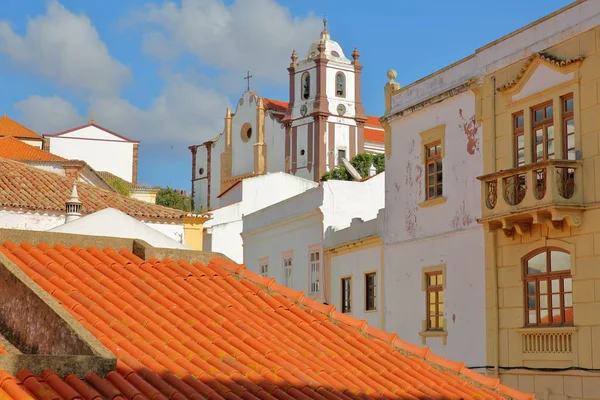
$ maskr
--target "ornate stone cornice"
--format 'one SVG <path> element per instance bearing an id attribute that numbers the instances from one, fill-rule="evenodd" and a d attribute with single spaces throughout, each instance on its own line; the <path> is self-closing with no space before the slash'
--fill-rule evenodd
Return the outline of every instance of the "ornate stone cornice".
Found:
<path id="1" fill-rule="evenodd" d="M 456 96 L 469 90 L 472 88 L 472 82 L 470 80 L 459 85 L 440 93 L 418 103 L 386 116 L 382 117 L 381 121 L 389 124 L 389 123 L 398 118 L 401 118 L 443 101 L 449 98 Z"/>

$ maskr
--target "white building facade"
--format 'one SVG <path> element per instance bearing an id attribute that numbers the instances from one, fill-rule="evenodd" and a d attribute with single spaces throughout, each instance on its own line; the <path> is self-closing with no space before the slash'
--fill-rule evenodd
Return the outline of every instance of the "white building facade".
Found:
<path id="1" fill-rule="evenodd" d="M 224 254 L 234 261 L 240 263 L 244 261 L 243 243 L 241 235 L 243 228 L 242 216 L 250 214 L 276 203 L 317 187 L 317 183 L 280 172 L 245 179 L 239 182 L 222 196 L 224 206 L 211 211 L 212 219 L 204 223 L 204 250 L 218 252 Z"/>
<path id="2" fill-rule="evenodd" d="M 366 320 L 369 325 L 382 329 L 384 328 L 385 297 L 383 296 L 385 289 L 385 278 L 383 274 L 384 253 L 382 238 L 385 212 L 382 208 L 374 219 L 366 220 L 359 218 L 354 218 L 348 227 L 340 229 L 327 228 L 324 238 L 325 280 L 329 282 L 327 298 L 331 305 L 335 305 L 337 310 L 348 314 L 361 320 Z"/>
<path id="3" fill-rule="evenodd" d="M 434 86 L 436 77 L 417 82 L 415 91 L 407 89 L 394 96 L 397 111 L 384 116 L 391 136 L 385 145 L 391 145 L 386 162 L 386 193 L 384 241 L 384 272 L 387 289 L 385 293 L 385 329 L 400 334 L 404 340 L 429 347 L 438 354 L 466 363 L 467 367 L 486 366 L 484 239 L 483 228 L 476 222 L 480 215 L 480 187 L 477 178 L 482 173 L 481 128 L 477 122 L 472 81 L 465 79 L 436 94 L 435 101 L 426 95 L 417 100 L 410 96 L 421 89 Z"/>
<path id="4" fill-rule="evenodd" d="M 327 181 L 312 189 L 243 217 L 243 237 L 244 262 L 249 270 L 272 278 L 284 285 L 303 292 L 308 296 L 318 301 L 331 303 L 329 296 L 329 274 L 325 272 L 324 253 L 324 235 L 328 228 L 342 229 L 349 226 L 353 218 L 374 219 L 384 203 L 384 190 L 385 172 L 363 182 L 335 181 Z"/>
<path id="5" fill-rule="evenodd" d="M 97 171 L 107 171 L 132 184 L 137 184 L 138 166 L 138 153 L 139 141 L 132 140 L 97 125 L 93 120 L 86 125 L 71 129 L 60 133 L 43 135 L 49 147 L 48 150 L 52 153 L 70 160 L 80 160 L 84 161 Z"/>

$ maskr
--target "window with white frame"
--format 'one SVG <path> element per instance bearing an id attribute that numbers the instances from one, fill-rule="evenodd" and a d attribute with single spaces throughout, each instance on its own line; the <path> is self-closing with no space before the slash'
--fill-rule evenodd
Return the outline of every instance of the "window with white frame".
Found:
<path id="1" fill-rule="evenodd" d="M 291 256 L 289 257 L 285 257 L 283 261 L 283 282 L 284 286 L 292 288 L 292 258 Z"/>
<path id="2" fill-rule="evenodd" d="M 310 293 L 318 293 L 320 290 L 320 251 L 310 252 Z"/>
<path id="3" fill-rule="evenodd" d="M 268 262 L 264 261 L 260 264 L 260 275 L 264 277 L 268 277 Z"/>

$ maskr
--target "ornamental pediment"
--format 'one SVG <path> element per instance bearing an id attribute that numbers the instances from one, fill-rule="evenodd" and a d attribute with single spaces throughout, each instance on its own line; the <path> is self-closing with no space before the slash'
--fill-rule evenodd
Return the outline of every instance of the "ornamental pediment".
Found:
<path id="1" fill-rule="evenodd" d="M 510 96 L 512 101 L 516 101 L 572 80 L 575 76 L 577 70 L 584 58 L 580 57 L 572 59 L 561 60 L 541 53 L 534 53 L 529 58 L 526 64 L 513 79 L 498 88 L 497 91 Z"/>

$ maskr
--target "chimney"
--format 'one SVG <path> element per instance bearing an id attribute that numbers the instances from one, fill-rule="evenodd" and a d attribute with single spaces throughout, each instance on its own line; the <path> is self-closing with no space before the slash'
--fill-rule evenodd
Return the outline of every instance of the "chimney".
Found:
<path id="1" fill-rule="evenodd" d="M 65 176 L 76 181 L 79 180 L 79 175 L 81 170 L 85 164 L 85 162 L 77 160 L 71 160 L 64 163 L 63 164 L 63 168 L 65 172 Z"/>
<path id="2" fill-rule="evenodd" d="M 376 169 L 373 165 L 372 163 L 369 169 L 369 176 L 375 176 L 376 174 Z"/>
<path id="3" fill-rule="evenodd" d="M 131 181 L 134 186 L 137 185 L 138 177 L 138 167 L 139 147 L 139 143 L 134 143 L 133 146 L 132 167 L 132 179 Z"/>
<path id="4" fill-rule="evenodd" d="M 81 217 L 82 204 L 78 196 L 77 190 L 76 183 L 74 183 L 71 194 L 70 198 L 66 201 L 66 212 L 65 223 L 68 223 L 77 219 Z"/>

